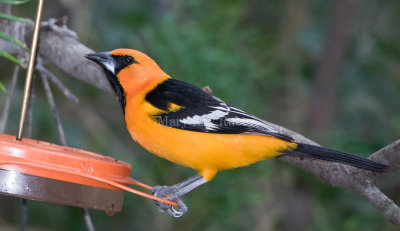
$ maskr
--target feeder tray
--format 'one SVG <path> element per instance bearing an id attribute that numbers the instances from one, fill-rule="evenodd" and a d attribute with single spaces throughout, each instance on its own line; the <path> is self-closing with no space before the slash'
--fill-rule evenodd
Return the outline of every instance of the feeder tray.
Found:
<path id="1" fill-rule="evenodd" d="M 15 136 L 4 134 L 0 134 L 0 194 L 9 195 L 25 198 L 67 205 L 107 211 L 110 215 L 122 209 L 124 195 L 124 191 L 107 183 L 97 180 L 99 178 L 108 180 L 126 186 L 137 182 L 130 177 L 131 167 L 128 163 L 109 157 L 86 151 L 79 149 L 62 146 L 42 141 L 25 138 L 21 141 L 16 140 Z"/>

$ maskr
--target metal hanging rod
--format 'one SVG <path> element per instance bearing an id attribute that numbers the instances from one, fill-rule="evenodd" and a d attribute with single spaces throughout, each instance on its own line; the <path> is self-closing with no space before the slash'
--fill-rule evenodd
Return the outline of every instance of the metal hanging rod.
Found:
<path id="1" fill-rule="evenodd" d="M 25 121 L 28 106 L 30 94 L 31 85 L 32 81 L 34 68 L 38 42 L 39 38 L 39 32 L 42 13 L 43 5 L 44 0 L 38 0 L 38 5 L 37 9 L 35 22 L 33 36 L 30 50 L 29 61 L 27 69 L 26 78 L 24 89 L 23 102 L 22 102 L 20 118 L 17 136 L 17 140 L 21 140 L 22 139 Z"/>

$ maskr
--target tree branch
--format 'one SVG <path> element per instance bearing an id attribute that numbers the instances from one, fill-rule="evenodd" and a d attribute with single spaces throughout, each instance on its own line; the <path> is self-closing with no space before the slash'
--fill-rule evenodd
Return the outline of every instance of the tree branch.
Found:
<path id="1" fill-rule="evenodd" d="M 73 77 L 90 84 L 98 88 L 108 92 L 112 92 L 111 88 L 102 70 L 92 62 L 83 57 L 84 55 L 93 51 L 78 41 L 78 39 L 75 33 L 66 27 L 66 17 L 62 17 L 58 19 L 49 19 L 49 21 L 42 23 L 41 28 L 38 53 L 39 51 L 39 57 L 54 63 L 60 68 Z M 0 19 L 0 31 L 7 33 L 13 36 L 26 44 L 30 44 L 33 30 L 33 24 L 16 21 L 11 21 L 3 19 Z M 26 51 L 19 47 L 5 40 L 0 39 L 0 49 L 9 53 L 17 55 L 19 57 L 23 57 L 27 56 Z"/>
<path id="2" fill-rule="evenodd" d="M 109 92 L 112 92 L 110 85 L 102 70 L 95 64 L 84 57 L 85 54 L 92 53 L 93 51 L 78 41 L 76 37 L 73 36 L 73 32 L 66 28 L 65 23 L 65 17 L 57 20 L 55 19 L 49 19 L 47 26 L 45 23 L 41 32 L 41 37 L 39 45 L 39 54 L 54 63 L 70 75 L 80 80 L 88 83 L 96 87 Z"/>
<path id="3" fill-rule="evenodd" d="M 392 172 L 399 170 L 400 166 L 400 141 L 396 141 L 371 155 L 370 158 L 390 166 L 387 173 L 380 174 L 352 167 L 347 165 L 302 157 L 287 155 L 278 157 L 279 160 L 292 164 L 312 174 L 327 184 L 348 189 L 358 194 L 366 199 L 381 212 L 387 220 L 396 225 L 400 226 L 400 208 L 377 187 L 376 183 Z M 65 27 L 65 17 L 57 20 L 51 19 L 46 23 L 44 23 L 42 27 L 39 51 L 40 56 L 54 63 L 73 77 L 111 93 L 109 84 L 101 69 L 96 65 L 88 61 L 84 58 L 84 54 L 92 52 L 92 50 L 80 43 L 74 33 Z M 279 131 L 292 137 L 298 142 L 317 145 L 316 143 L 295 132 L 277 125 L 267 122 L 271 126 Z M 0 19 L 0 31 L 14 32 L 17 30 L 7 27 L 15 27 L 16 22 L 10 23 Z M 29 43 L 28 39 L 32 30 L 32 24 L 24 24 L 26 33 L 25 42 Z M 0 39 L 0 48 L 4 48 L 11 45 Z M 15 52 L 20 52 L 18 49 L 10 48 Z M 23 26 L 18 25 L 19 29 Z"/>

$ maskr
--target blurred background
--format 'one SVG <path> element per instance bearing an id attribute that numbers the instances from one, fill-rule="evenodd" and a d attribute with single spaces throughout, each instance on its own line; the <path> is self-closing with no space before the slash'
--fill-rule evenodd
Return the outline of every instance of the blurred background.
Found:
<path id="1" fill-rule="evenodd" d="M 229 103 L 261 118 L 294 130 L 325 146 L 366 156 L 400 138 L 400 1 L 359 0 L 297 0 L 271 1 L 253 0 L 185 1 L 161 0 L 121 1 L 93 0 L 45 1 L 43 20 L 68 16 L 68 26 L 77 33 L 81 42 L 98 52 L 124 47 L 137 49 L 151 55 L 169 75 L 201 87 L 209 85 L 215 95 Z M 284 230 L 341 230 L 348 231 L 397 230 L 371 205 L 362 198 L 349 191 L 328 186 L 309 174 L 288 164 L 272 159 L 243 168 L 222 172 L 213 180 L 183 198 L 191 210 L 181 218 L 176 219 L 157 211 L 151 201 L 138 196 L 126 194 L 123 210 L 112 217 L 101 211 L 91 211 L 96 230 Z M 133 167 L 133 177 L 151 185 L 163 184 L 170 185 L 192 176 L 196 172 L 151 155 L 132 140 L 126 129 L 121 109 L 115 96 L 104 92 L 68 76 L 54 65 L 50 65 L 50 69 L 81 99 L 77 104 L 69 101 L 53 87 L 68 143 L 72 146 L 112 156 L 130 163 Z M 28 201 L 28 230 L 86 230 L 81 209 L 35 201 Z M 58 143 L 56 128 L 39 78 L 35 82 L 36 94 L 33 114 L 33 138 Z M 19 230 L 21 199 L 0 196 L 0 226 L 4 230 Z M 24 71 L 19 79 L 6 133 L 16 134 L 23 86 Z M 400 202 L 400 187 L 398 174 L 382 181 L 381 188 L 393 201 Z M 36 7 L 36 0 L 12 8 L 14 14 L 22 17 L 33 18 Z M 8 60 L 0 59 L 1 80 L 7 89 L 11 82 L 12 66 Z M 4 104 L 5 92 L 0 92 L 0 109 Z"/>

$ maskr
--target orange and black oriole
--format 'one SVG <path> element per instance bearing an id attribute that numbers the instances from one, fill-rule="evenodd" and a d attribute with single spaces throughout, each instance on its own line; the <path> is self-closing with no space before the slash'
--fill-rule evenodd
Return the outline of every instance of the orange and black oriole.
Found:
<path id="1" fill-rule="evenodd" d="M 153 189 L 153 193 L 157 196 L 165 197 L 179 202 L 181 208 L 177 209 L 165 204 L 158 204 L 160 211 L 167 211 L 174 216 L 179 216 L 186 212 L 187 208 L 180 199 L 182 195 L 202 184 L 213 179 L 218 171 L 228 169 L 246 166 L 259 161 L 286 154 L 292 154 L 348 164 L 360 168 L 376 172 L 383 172 L 387 166 L 368 159 L 351 154 L 322 147 L 295 142 L 293 138 L 280 132 L 272 125 L 228 104 L 193 85 L 170 77 L 147 55 L 136 50 L 128 49 L 117 49 L 110 52 L 89 53 L 86 57 L 100 65 L 103 69 L 117 96 L 125 117 L 127 127 L 132 137 L 136 141 L 150 152 L 175 163 L 195 169 L 199 174 L 181 183 L 170 187 L 164 186 L 158 186 Z"/>

